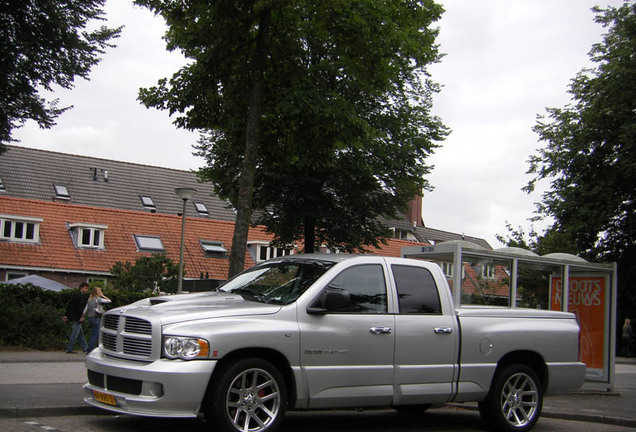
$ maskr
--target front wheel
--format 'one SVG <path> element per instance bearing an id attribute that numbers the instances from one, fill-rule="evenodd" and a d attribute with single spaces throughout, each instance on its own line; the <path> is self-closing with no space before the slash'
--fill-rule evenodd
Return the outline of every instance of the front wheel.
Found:
<path id="1" fill-rule="evenodd" d="M 543 396 L 538 376 L 535 371 L 525 365 L 515 364 L 505 367 L 496 374 L 490 390 L 486 398 L 479 405 L 480 414 L 488 426 L 497 431 L 514 432 L 522 432 L 530 430 L 537 422 L 542 411 Z"/>
<path id="2" fill-rule="evenodd" d="M 286 409 L 287 399 L 286 390 L 282 376 L 276 367 L 267 361 L 255 358 L 246 358 L 225 366 L 219 373 L 218 377 L 214 379 L 209 390 L 209 401 L 204 410 L 206 420 L 211 424 L 214 431 L 233 432 L 258 432 L 273 431 L 281 422 Z"/>

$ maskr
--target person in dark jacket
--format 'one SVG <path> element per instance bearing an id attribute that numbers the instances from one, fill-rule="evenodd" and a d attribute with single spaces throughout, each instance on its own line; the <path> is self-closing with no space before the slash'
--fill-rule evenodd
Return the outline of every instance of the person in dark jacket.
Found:
<path id="1" fill-rule="evenodd" d="M 82 282 L 79 286 L 79 290 L 73 294 L 67 306 L 65 315 L 62 319 L 66 322 L 71 322 L 72 326 L 71 332 L 66 350 L 67 353 L 74 353 L 75 344 L 78 342 L 82 350 L 86 353 L 88 352 L 88 346 L 83 333 L 82 323 L 84 319 L 82 315 L 87 302 L 88 283 Z"/>

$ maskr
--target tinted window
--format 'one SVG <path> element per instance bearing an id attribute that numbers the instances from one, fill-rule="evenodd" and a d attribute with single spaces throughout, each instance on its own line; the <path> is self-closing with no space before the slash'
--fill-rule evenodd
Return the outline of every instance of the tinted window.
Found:
<path id="1" fill-rule="evenodd" d="M 346 308 L 335 311 L 337 312 L 360 313 L 387 313 L 387 301 L 386 288 L 382 266 L 380 265 L 360 265 L 345 270 L 336 277 L 329 285 L 329 287 L 343 290 L 349 293 L 350 297 L 350 305 Z"/>
<path id="2" fill-rule="evenodd" d="M 392 269 L 397 288 L 399 303 L 400 313 L 405 314 L 437 314 L 441 313 L 441 307 L 437 288 L 432 275 L 426 268 L 398 265 L 393 265 Z"/>

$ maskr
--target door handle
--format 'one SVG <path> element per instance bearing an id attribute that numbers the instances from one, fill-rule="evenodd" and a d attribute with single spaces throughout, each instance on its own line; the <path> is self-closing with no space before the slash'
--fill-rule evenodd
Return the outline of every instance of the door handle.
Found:
<path id="1" fill-rule="evenodd" d="M 389 327 L 373 327 L 369 329 L 372 334 L 390 334 L 392 333 L 392 329 Z"/>
<path id="2" fill-rule="evenodd" d="M 434 329 L 434 333 L 437 334 L 451 334 L 453 330 L 451 327 L 438 327 Z"/>

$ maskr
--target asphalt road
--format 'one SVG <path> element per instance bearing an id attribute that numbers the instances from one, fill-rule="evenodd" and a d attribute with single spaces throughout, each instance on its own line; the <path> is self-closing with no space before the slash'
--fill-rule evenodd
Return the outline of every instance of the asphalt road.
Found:
<path id="1" fill-rule="evenodd" d="M 385 410 L 378 411 L 298 412 L 289 413 L 279 431 L 284 432 L 372 432 L 376 431 L 389 432 L 425 432 L 442 431 L 465 432 L 481 432 L 486 431 L 478 413 L 466 410 L 445 408 L 430 411 L 420 416 L 408 416 Z M 46 431 L 73 432 L 136 432 L 140 431 L 169 432 L 186 430 L 190 432 L 210 432 L 205 423 L 200 420 L 186 420 L 162 419 L 112 415 L 79 415 L 73 416 L 38 417 L 34 418 L 0 418 L 0 429 L 4 432 L 39 432 Z M 542 418 L 532 432 L 634 432 L 636 428 L 622 426 L 565 420 Z"/>

